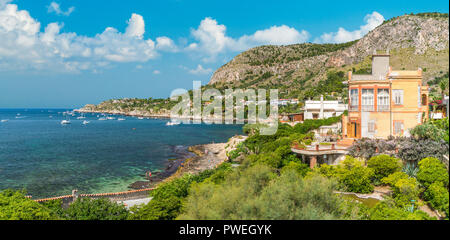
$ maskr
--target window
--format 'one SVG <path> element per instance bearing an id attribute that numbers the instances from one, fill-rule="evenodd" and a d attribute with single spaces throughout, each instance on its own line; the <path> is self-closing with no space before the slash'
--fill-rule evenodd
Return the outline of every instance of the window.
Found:
<path id="1" fill-rule="evenodd" d="M 422 103 L 420 103 L 424 106 L 428 105 L 427 104 L 427 95 L 426 94 L 422 94 Z"/>
<path id="2" fill-rule="evenodd" d="M 374 89 L 362 89 L 362 111 L 374 111 Z"/>
<path id="3" fill-rule="evenodd" d="M 374 120 L 372 120 L 368 122 L 368 132 L 371 133 L 375 133 L 376 125 Z"/>
<path id="4" fill-rule="evenodd" d="M 393 96 L 395 105 L 403 105 L 403 90 L 393 90 Z"/>
<path id="5" fill-rule="evenodd" d="M 394 124 L 394 133 L 395 135 L 402 134 L 403 130 L 403 123 L 399 121 L 395 121 Z"/>
<path id="6" fill-rule="evenodd" d="M 418 102 L 417 100 L 418 104 L 418 108 L 422 107 L 421 106 L 421 87 L 419 84 L 418 89 Z"/>
<path id="7" fill-rule="evenodd" d="M 351 89 L 350 92 L 350 111 L 358 111 L 359 99 L 359 94 L 358 89 Z"/>
<path id="8" fill-rule="evenodd" d="M 389 111 L 389 89 L 378 89 L 377 94 L 377 105 L 378 111 Z"/>

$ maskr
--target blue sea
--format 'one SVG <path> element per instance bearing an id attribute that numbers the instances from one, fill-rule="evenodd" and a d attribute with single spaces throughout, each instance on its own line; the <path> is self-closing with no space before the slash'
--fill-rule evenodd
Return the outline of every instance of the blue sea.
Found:
<path id="1" fill-rule="evenodd" d="M 0 109 L 0 120 L 9 120 L 0 122 L 0 190 L 9 188 L 24 189 L 35 198 L 47 197 L 71 194 L 72 189 L 77 189 L 82 193 L 99 193 L 125 191 L 131 183 L 143 179 L 146 171 L 160 171 L 165 169 L 169 159 L 178 158 L 175 150 L 193 145 L 215 142 L 225 142 L 231 137 L 242 132 L 242 125 L 188 124 L 183 124 L 172 126 L 165 126 L 169 119 L 140 119 L 132 117 L 114 116 L 117 120 L 98 121 L 98 114 L 85 114 L 86 119 L 76 120 L 80 115 L 66 117 L 63 113 L 72 109 Z M 69 119 L 72 123 L 68 125 L 61 125 L 61 120 Z M 118 117 L 126 118 L 126 121 L 117 121 Z M 86 125 L 82 124 L 83 120 L 91 121 Z"/>

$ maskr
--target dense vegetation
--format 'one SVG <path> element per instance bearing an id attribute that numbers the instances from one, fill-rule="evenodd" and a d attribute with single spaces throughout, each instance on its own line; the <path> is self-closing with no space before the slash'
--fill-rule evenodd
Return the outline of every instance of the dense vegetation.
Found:
<path id="1" fill-rule="evenodd" d="M 448 216 L 449 202 L 448 192 L 449 178 L 447 169 L 439 159 L 429 156 L 420 159 L 416 165 L 405 164 L 401 151 L 395 151 L 395 138 L 385 142 L 362 140 L 355 144 L 360 149 L 335 166 L 323 164 L 312 170 L 291 152 L 291 145 L 309 145 L 315 140 L 311 130 L 340 121 L 340 117 L 319 120 L 308 120 L 293 127 L 281 123 L 276 134 L 271 136 L 258 135 L 260 124 L 245 125 L 243 130 L 250 136 L 229 153 L 230 162 L 224 163 L 215 169 L 205 171 L 195 175 L 187 174 L 161 184 L 150 195 L 154 198 L 148 204 L 132 207 L 129 211 L 123 206 L 104 199 L 93 200 L 80 198 L 67 209 L 62 209 L 60 200 L 47 202 L 40 204 L 26 198 L 24 192 L 7 190 L 0 193 L 0 219 L 61 219 L 84 220 L 96 219 L 121 220 L 125 219 L 140 220 L 207 219 L 357 219 L 388 220 L 434 219 L 418 208 L 426 204 L 437 210 L 444 216 Z M 340 196 L 336 191 L 360 193 L 371 193 L 377 185 L 388 185 L 392 190 L 392 195 L 372 207 Z M 435 141 L 427 138 L 428 134 L 418 134 L 417 138 L 401 139 L 401 143 L 408 141 Z M 423 155 L 416 153 L 415 159 Z M 432 155 L 431 151 L 424 153 Z M 441 138 L 440 144 L 445 143 Z M 378 151 L 371 149 L 378 147 Z"/>

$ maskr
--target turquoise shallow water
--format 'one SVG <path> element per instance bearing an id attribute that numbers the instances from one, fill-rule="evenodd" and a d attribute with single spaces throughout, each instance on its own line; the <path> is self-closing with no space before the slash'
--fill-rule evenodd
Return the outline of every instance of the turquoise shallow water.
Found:
<path id="1" fill-rule="evenodd" d="M 96 193 L 122 191 L 135 181 L 142 180 L 146 170 L 156 171 L 164 169 L 168 159 L 178 157 L 174 150 L 192 145 L 227 141 L 231 136 L 242 133 L 242 125 L 206 125 L 184 124 L 173 126 L 165 126 L 168 120 L 156 119 L 140 119 L 125 116 L 126 121 L 109 120 L 105 121 L 98 121 L 97 114 L 86 114 L 87 120 L 91 123 L 83 127 L 82 120 L 75 120 L 78 115 L 70 118 L 72 125 L 60 125 L 61 120 L 66 119 L 62 114 L 67 109 L 0 109 L 0 120 L 8 119 L 8 122 L 0 122 L 0 189 L 13 188 L 24 188 L 34 197 L 45 197 L 70 194 L 72 189 L 77 189 L 82 193 Z"/>

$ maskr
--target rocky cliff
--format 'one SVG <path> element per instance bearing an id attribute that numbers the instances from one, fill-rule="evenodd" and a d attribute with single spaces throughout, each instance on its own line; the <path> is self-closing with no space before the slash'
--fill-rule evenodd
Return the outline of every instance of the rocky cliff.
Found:
<path id="1" fill-rule="evenodd" d="M 374 51 L 384 51 L 389 49 L 391 54 L 391 66 L 395 69 L 416 69 L 420 66 L 424 71 L 424 82 L 427 82 L 448 72 L 449 56 L 449 21 L 448 14 L 430 13 L 432 14 L 405 15 L 388 20 L 357 41 L 341 44 L 318 44 L 308 43 L 285 46 L 262 46 L 251 49 L 240 54 L 216 71 L 208 84 L 217 88 L 236 87 L 277 87 L 289 95 L 293 88 L 308 88 L 326 77 L 327 71 L 350 71 L 363 72 L 370 71 L 370 57 Z"/>

